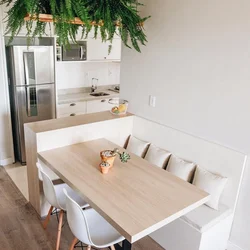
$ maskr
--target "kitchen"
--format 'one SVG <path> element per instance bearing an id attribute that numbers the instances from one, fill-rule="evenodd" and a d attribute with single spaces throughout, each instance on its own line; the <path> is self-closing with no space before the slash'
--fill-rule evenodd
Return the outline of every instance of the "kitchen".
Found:
<path id="1" fill-rule="evenodd" d="M 53 184 L 66 187 L 81 194 L 85 202 L 77 202 L 80 207 L 88 205 L 105 219 L 100 225 L 106 225 L 108 221 L 119 234 L 115 241 L 108 241 L 98 247 L 116 249 L 126 249 L 216 250 L 235 249 L 249 249 L 248 193 L 249 175 L 245 170 L 249 169 L 249 144 L 246 139 L 249 134 L 249 120 L 245 117 L 249 101 L 249 58 L 248 54 L 249 22 L 249 4 L 245 1 L 235 1 L 226 6 L 224 1 L 158 1 L 142 0 L 143 6 L 137 6 L 138 1 L 126 1 L 126 8 L 137 15 L 140 9 L 142 18 L 129 22 L 125 16 L 107 21 L 89 16 L 90 25 L 102 27 L 109 21 L 112 32 L 115 26 L 121 27 L 121 20 L 127 22 L 125 27 L 132 27 L 132 46 L 130 35 L 128 39 L 131 49 L 126 47 L 126 34 L 119 32 L 121 38 L 114 36 L 112 45 L 108 42 L 102 44 L 103 32 L 98 35 L 93 29 L 86 40 L 82 33 L 77 34 L 78 46 L 71 45 L 69 51 L 58 45 L 66 37 L 57 33 L 64 23 L 52 18 L 55 12 L 46 12 L 50 17 L 31 14 L 27 9 L 21 13 L 16 9 L 21 22 L 37 17 L 55 25 L 48 25 L 42 39 L 38 39 L 36 46 L 40 52 L 22 50 L 25 60 L 17 60 L 17 68 L 22 71 L 25 87 L 12 84 L 17 74 L 9 82 L 12 89 L 23 88 L 22 98 L 29 105 L 19 106 L 28 116 L 25 126 L 27 159 L 17 158 L 24 166 L 19 163 L 0 168 L 0 184 L 2 212 L 0 216 L 3 230 L 0 242 L 2 249 L 69 249 L 73 249 L 78 240 L 88 245 L 88 250 L 97 245 L 82 238 L 66 223 L 62 230 L 63 214 L 68 208 L 54 203 L 50 199 L 51 192 L 44 196 L 46 173 Z M 3 21 L 0 25 L 0 70 L 0 119 L 0 165 L 8 165 L 14 161 L 11 125 L 10 108 L 6 63 L 12 60 L 13 56 L 5 56 L 4 30 L 7 24 Z M 49 86 L 52 90 L 49 101 L 41 102 L 51 110 L 51 117 L 43 117 L 46 121 L 32 122 L 42 107 L 37 101 L 47 95 Z M 123 98 L 129 101 L 129 112 L 122 116 L 112 114 L 122 112 L 125 108 L 118 103 Z M 50 45 L 54 51 L 48 55 L 53 61 L 35 55 L 49 50 Z M 95 9 L 100 9 L 98 3 L 102 2 L 104 10 L 108 10 L 106 2 L 92 0 L 88 4 L 96 3 Z M 67 17 L 65 24 L 79 24 L 79 19 Z M 26 40 L 27 29 L 23 28 L 17 36 Z M 148 44 L 142 34 L 137 35 L 141 27 L 145 28 Z M 0 4 L 0 19 L 4 16 L 7 9 Z M 40 61 L 48 69 L 45 74 L 41 74 Z M 82 13 L 74 13 L 73 17 L 81 16 L 81 22 L 86 22 Z M 92 233 L 106 231 L 94 226 Z M 109 0 L 115 6 L 125 1 Z M 109 152 L 111 159 L 103 157 L 103 152 Z M 49 216 L 60 209 L 59 217 Z M 122 68 L 119 61 L 122 42 Z M 64 192 L 69 203 L 70 193 Z M 13 40 L 13 47 L 21 45 Z M 78 0 L 70 1 L 65 2 L 83 3 Z M 113 7 L 115 14 L 121 9 Z M 36 5 L 32 0 L 24 0 L 29 3 Z M 18 5 L 22 5 L 22 0 L 17 0 Z M 143 18 L 153 15 L 148 21 Z M 15 90 L 10 96 L 15 97 Z M 62 1 L 47 0 L 58 3 Z M 16 18 L 12 13 L 12 20 Z"/>
<path id="2" fill-rule="evenodd" d="M 59 46 L 56 42 L 56 38 L 51 37 L 35 38 L 29 48 L 25 46 L 27 39 L 20 31 L 20 37 L 15 37 L 10 44 L 9 37 L 5 36 L 6 53 L 9 84 L 10 102 L 12 114 L 13 137 L 15 161 L 25 165 L 26 161 L 25 156 L 25 150 L 23 126 L 24 123 L 37 121 L 55 118 L 59 118 L 103 111 L 110 110 L 115 106 L 119 106 L 119 91 L 120 71 L 121 49 L 121 40 L 118 36 L 114 37 L 112 46 L 110 42 L 103 43 L 99 33 L 97 39 L 92 39 L 90 34 L 88 39 L 83 39 L 79 36 L 76 44 L 72 42 L 70 47 Z M 51 83 L 47 90 L 42 90 L 42 86 L 48 83 Z M 27 90 L 19 91 L 21 86 L 30 86 Z M 25 56 L 24 62 L 22 54 L 23 52 Z M 37 87 L 32 88 L 33 85 Z M 45 100 L 46 104 L 42 102 Z"/>

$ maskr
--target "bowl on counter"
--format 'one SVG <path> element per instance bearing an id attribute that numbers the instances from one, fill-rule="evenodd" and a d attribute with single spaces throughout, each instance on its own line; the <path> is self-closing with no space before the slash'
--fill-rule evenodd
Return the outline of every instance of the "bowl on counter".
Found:
<path id="1" fill-rule="evenodd" d="M 115 115 L 123 115 L 127 113 L 128 105 L 128 101 L 123 99 L 117 98 L 113 98 L 109 100 L 109 104 L 112 104 L 113 106 L 110 112 Z"/>

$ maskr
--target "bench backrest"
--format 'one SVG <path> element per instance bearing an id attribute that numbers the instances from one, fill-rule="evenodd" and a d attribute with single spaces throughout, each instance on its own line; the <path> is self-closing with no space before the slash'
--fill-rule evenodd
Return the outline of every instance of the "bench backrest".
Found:
<path id="1" fill-rule="evenodd" d="M 168 127 L 137 116 L 134 118 L 133 135 L 141 139 L 154 144 L 159 147 L 163 148 L 184 159 L 195 162 L 199 166 L 212 172 L 217 173 L 228 178 L 228 183 L 222 195 L 220 202 L 228 206 L 233 209 L 235 209 L 243 174 L 246 163 L 246 155 L 244 154 L 228 148 L 205 140 Z"/>

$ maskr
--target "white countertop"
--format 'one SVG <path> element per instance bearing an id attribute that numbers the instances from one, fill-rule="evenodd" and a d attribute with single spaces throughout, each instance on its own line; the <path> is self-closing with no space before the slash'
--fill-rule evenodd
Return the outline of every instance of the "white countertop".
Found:
<path id="1" fill-rule="evenodd" d="M 96 100 L 109 99 L 115 98 L 119 97 L 119 93 L 113 92 L 115 91 L 105 90 L 97 90 L 96 93 L 100 92 L 104 92 L 110 95 L 105 96 L 101 96 L 95 97 L 96 96 L 91 96 L 90 93 L 83 93 L 85 92 L 76 93 L 64 94 L 58 95 L 58 104 L 66 104 L 74 102 L 92 101 Z"/>

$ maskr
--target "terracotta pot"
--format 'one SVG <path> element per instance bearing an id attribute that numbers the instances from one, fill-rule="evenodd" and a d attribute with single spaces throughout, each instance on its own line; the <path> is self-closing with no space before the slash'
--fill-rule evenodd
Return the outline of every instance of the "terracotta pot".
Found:
<path id="1" fill-rule="evenodd" d="M 110 152 L 113 150 L 105 150 L 100 152 L 100 156 L 102 160 L 102 161 L 107 162 L 110 164 L 110 167 L 113 167 L 114 161 L 116 157 L 117 156 L 105 156 L 104 153 L 106 152 Z"/>
<path id="2" fill-rule="evenodd" d="M 102 174 L 107 174 L 108 173 L 110 168 L 111 168 L 110 164 L 107 162 L 104 161 L 100 163 L 99 166 L 101 170 Z"/>

